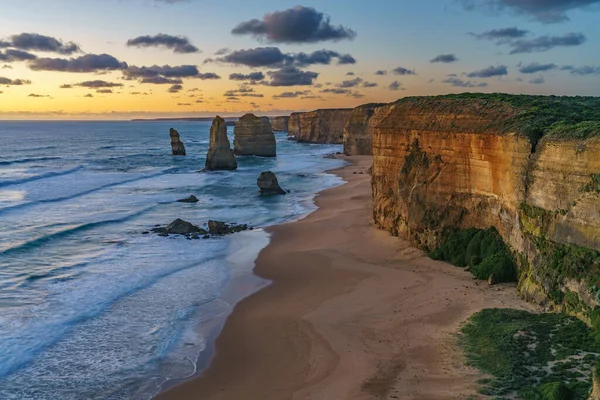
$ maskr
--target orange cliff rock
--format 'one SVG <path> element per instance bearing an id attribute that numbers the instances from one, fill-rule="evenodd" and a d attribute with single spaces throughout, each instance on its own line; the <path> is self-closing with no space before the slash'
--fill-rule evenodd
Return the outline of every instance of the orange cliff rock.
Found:
<path id="1" fill-rule="evenodd" d="M 308 112 L 291 113 L 288 124 L 288 136 L 293 137 L 300 142 L 335 144 L 343 144 L 343 136 L 344 128 L 352 112 L 352 109 L 324 109 Z"/>
<path id="2" fill-rule="evenodd" d="M 274 131 L 287 132 L 288 130 L 288 124 L 290 117 L 288 116 L 277 116 L 272 118 L 271 122 L 272 128 Z"/>

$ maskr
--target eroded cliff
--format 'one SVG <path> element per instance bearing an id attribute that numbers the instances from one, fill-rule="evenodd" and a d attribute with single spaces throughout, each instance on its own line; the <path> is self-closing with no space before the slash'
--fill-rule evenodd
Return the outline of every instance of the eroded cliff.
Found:
<path id="1" fill-rule="evenodd" d="M 265 157 L 276 157 L 276 143 L 274 134 L 268 117 L 259 117 L 249 113 L 241 117 L 235 126 L 234 131 L 234 155 L 253 155 Z"/>
<path id="2" fill-rule="evenodd" d="M 291 113 L 288 124 L 288 136 L 292 136 L 300 142 L 338 144 L 343 143 L 343 135 L 345 126 L 352 112 L 352 109 L 324 109 L 308 112 Z"/>
<path id="3" fill-rule="evenodd" d="M 288 116 L 276 116 L 278 117 L 273 117 L 271 121 L 272 129 L 275 131 L 280 131 L 287 132 L 288 130 L 288 124 L 290 117 Z"/>
<path id="4" fill-rule="evenodd" d="M 373 216 L 377 225 L 393 234 L 407 238 L 428 251 L 436 248 L 451 231 L 458 229 L 495 227 L 514 253 L 519 269 L 519 291 L 527 298 L 575 313 L 584 313 L 591 320 L 600 290 L 600 215 L 600 124 L 596 118 L 600 100 L 592 98 L 558 98 L 534 96 L 476 95 L 457 95 L 436 97 L 406 98 L 392 104 L 388 114 L 373 126 L 373 154 L 374 158 L 372 183 L 374 204 Z M 577 306 L 567 304 L 565 298 L 575 292 L 580 302 Z"/>
<path id="5" fill-rule="evenodd" d="M 378 125 L 389 113 L 393 108 L 393 104 L 390 105 L 378 103 L 372 103 L 359 106 L 353 109 L 344 129 L 343 138 L 344 150 L 344 154 L 349 156 L 356 155 L 372 155 L 373 135 L 374 127 Z"/>

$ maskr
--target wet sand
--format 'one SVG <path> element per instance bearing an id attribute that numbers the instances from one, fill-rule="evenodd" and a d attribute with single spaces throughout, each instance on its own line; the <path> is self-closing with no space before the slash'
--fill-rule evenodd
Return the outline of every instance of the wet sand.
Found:
<path id="1" fill-rule="evenodd" d="M 271 242 L 256 259 L 255 274 L 273 281 L 271 285 L 238 303 L 226 322 L 215 344 L 215 354 L 208 368 L 199 377 L 169 389 L 156 398 L 163 400 L 197 400 L 229 399 L 233 400 L 338 399 L 463 399 L 470 395 L 476 397 L 476 381 L 482 375 L 463 365 L 462 355 L 456 344 L 456 334 L 461 324 L 473 313 L 483 308 L 500 307 L 532 309 L 530 305 L 518 299 L 514 285 L 488 286 L 486 282 L 472 280 L 471 274 L 448 264 L 432 260 L 405 241 L 378 229 L 372 224 L 370 177 L 367 173 L 371 156 L 345 157 L 353 164 L 333 172 L 349 182 L 345 185 L 322 192 L 316 199 L 319 209 L 303 220 L 270 228 Z"/>

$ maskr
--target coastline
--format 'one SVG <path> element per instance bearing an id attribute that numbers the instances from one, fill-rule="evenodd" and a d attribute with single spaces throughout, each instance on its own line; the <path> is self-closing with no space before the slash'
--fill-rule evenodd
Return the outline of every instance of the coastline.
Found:
<path id="1" fill-rule="evenodd" d="M 254 274 L 272 283 L 236 304 L 215 341 L 215 352 L 209 366 L 198 377 L 169 388 L 155 399 L 344 399 L 351 398 L 454 399 L 476 394 L 476 380 L 482 376 L 476 371 L 463 365 L 461 355 L 455 344 L 455 334 L 461 323 L 473 313 L 483 308 L 506 307 L 532 310 L 533 306 L 517 298 L 514 284 L 488 287 L 487 283 L 473 280 L 470 274 L 448 264 L 432 260 L 405 241 L 378 229 L 371 223 L 371 199 L 370 176 L 365 172 L 371 164 L 371 156 L 345 157 L 351 164 L 332 171 L 348 183 L 319 193 L 315 199 L 318 209 L 302 220 L 267 228 L 272 240 L 260 253 L 255 263 Z"/>

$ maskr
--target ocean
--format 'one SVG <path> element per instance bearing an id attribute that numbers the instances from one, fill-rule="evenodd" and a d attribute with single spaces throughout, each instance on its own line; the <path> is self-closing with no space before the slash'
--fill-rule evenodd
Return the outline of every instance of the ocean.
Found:
<path id="1" fill-rule="evenodd" d="M 5 121 L 0 123 L 0 400 L 149 399 L 172 381 L 194 375 L 209 355 L 211 339 L 236 302 L 269 283 L 251 274 L 256 254 L 269 242 L 268 234 L 261 228 L 302 218 L 315 209 L 314 196 L 319 191 L 342 184 L 341 179 L 324 171 L 344 165 L 342 161 L 323 156 L 342 149 L 339 145 L 302 144 L 287 140 L 286 133 L 276 133 L 278 158 L 238 157 L 238 171 L 199 172 L 203 170 L 209 139 L 210 122 L 151 121 L 145 122 L 91 122 Z M 228 236 L 197 240 L 142 234 L 157 225 L 165 225 L 178 218 L 203 226 L 210 219 L 250 225 L 256 229 Z M 261 196 L 255 183 L 259 173 L 268 169 L 276 173 L 282 187 L 291 192 L 283 196 Z M 189 154 L 185 157 L 171 156 L 169 127 L 177 128 Z M 175 201 L 193 194 L 199 199 L 198 203 L 179 203 Z M 233 141 L 233 128 L 229 127 L 229 138 Z"/>

